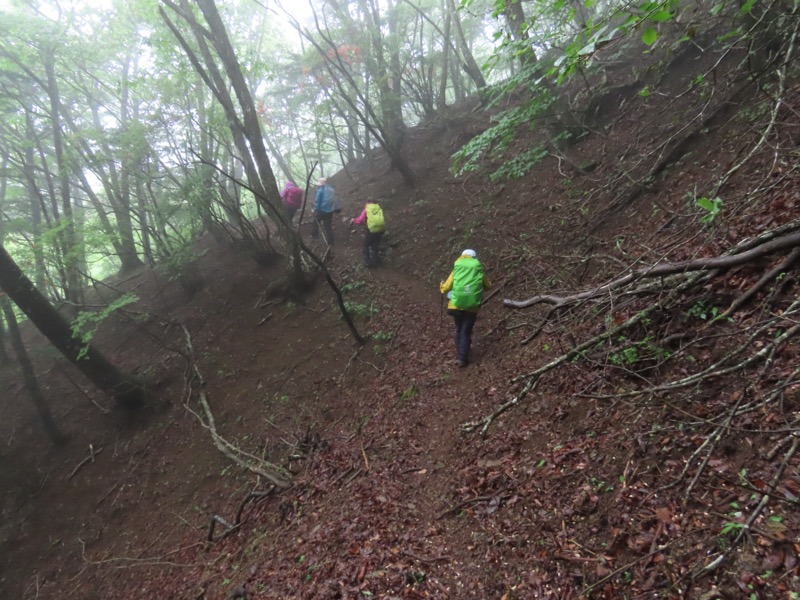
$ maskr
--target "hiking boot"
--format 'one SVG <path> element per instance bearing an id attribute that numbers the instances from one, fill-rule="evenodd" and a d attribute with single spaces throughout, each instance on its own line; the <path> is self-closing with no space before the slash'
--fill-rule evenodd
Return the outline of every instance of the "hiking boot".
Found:
<path id="1" fill-rule="evenodd" d="M 457 366 L 460 368 L 466 367 L 468 365 L 468 361 L 459 359 L 457 361 Z"/>

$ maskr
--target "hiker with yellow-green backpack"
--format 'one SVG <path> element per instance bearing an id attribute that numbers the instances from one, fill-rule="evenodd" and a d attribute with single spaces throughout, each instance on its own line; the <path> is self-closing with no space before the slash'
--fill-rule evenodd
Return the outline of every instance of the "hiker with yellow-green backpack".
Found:
<path id="1" fill-rule="evenodd" d="M 364 263 L 367 268 L 375 267 L 380 265 L 379 248 L 380 241 L 385 231 L 385 221 L 383 212 L 381 206 L 376 202 L 367 202 L 359 217 L 350 220 L 352 224 L 360 225 L 366 224 L 366 230 L 363 245 L 363 249 Z"/>
<path id="2" fill-rule="evenodd" d="M 472 333 L 483 298 L 483 291 L 490 288 L 491 284 L 485 276 L 483 265 L 479 262 L 475 251 L 467 248 L 455 262 L 453 269 L 448 278 L 440 284 L 440 290 L 442 294 L 447 294 L 449 299 L 447 311 L 454 319 L 455 327 L 455 343 L 458 367 L 465 367 L 469 362 L 469 355 Z"/>

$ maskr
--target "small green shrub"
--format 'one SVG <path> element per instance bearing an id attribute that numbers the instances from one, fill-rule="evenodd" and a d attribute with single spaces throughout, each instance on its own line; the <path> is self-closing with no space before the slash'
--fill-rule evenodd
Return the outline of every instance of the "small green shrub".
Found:
<path id="1" fill-rule="evenodd" d="M 696 198 L 695 203 L 699 208 L 703 209 L 707 212 L 700 218 L 700 222 L 705 223 L 710 223 L 715 220 L 722 210 L 723 202 L 721 198 L 717 197 L 710 199 L 706 197 Z"/>
<path id="2" fill-rule="evenodd" d="M 401 400 L 409 400 L 415 397 L 419 393 L 419 389 L 416 383 L 414 383 L 401 393 Z"/>
<path id="3" fill-rule="evenodd" d="M 364 288 L 366 286 L 366 282 L 362 280 L 358 280 L 344 284 L 340 287 L 342 293 L 345 294 Z"/>
<path id="4" fill-rule="evenodd" d="M 139 300 L 138 296 L 132 293 L 126 293 L 101 310 L 96 312 L 88 311 L 81 311 L 73 321 L 71 325 L 71 332 L 74 338 L 79 339 L 83 345 L 78 355 L 78 359 L 83 358 L 88 350 L 88 346 L 95 334 L 100 324 L 116 311 L 129 304 L 137 302 Z"/>
<path id="5" fill-rule="evenodd" d="M 495 180 L 505 177 L 518 178 L 525 174 L 531 167 L 539 162 L 547 153 L 546 149 L 539 146 L 507 159 L 506 154 L 517 136 L 520 127 L 534 128 L 553 102 L 553 95 L 543 86 L 533 88 L 533 97 L 523 105 L 502 111 L 492 119 L 497 124 L 473 138 L 453 155 L 452 172 L 458 176 L 478 170 L 484 160 L 502 160 L 502 165 L 489 178 Z"/>
<path id="6" fill-rule="evenodd" d="M 356 316 L 363 317 L 375 315 L 379 312 L 379 308 L 372 304 L 365 304 L 345 301 L 344 304 L 345 308 L 349 314 Z"/>

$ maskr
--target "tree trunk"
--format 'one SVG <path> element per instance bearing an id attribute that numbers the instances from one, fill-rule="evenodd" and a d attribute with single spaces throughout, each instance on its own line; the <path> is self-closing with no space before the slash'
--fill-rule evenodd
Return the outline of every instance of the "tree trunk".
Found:
<path id="1" fill-rule="evenodd" d="M 116 223 L 112 225 L 97 196 L 88 184 L 85 176 L 82 172 L 76 174 L 98 214 L 104 230 L 112 239 L 112 244 L 121 264 L 120 272 L 128 272 L 142 266 L 143 262 L 139 259 L 134 240 L 130 209 L 122 200 L 121 185 L 113 158 L 108 158 L 114 156 L 107 144 L 102 144 L 102 156 L 96 152 L 85 137 L 77 136 L 77 151 L 81 152 L 85 163 L 92 165 L 92 171 L 102 184 L 114 215 Z M 93 122 L 98 132 L 103 130 L 102 120 L 97 108 L 100 102 L 91 105 Z M 63 115 L 73 131 L 79 131 L 68 110 L 64 110 Z M 102 164 L 108 163 L 108 171 Z M 76 164 L 75 169 L 81 168 Z"/>
<path id="2" fill-rule="evenodd" d="M 35 279 L 37 288 L 44 292 L 46 288 L 46 271 L 43 248 L 42 235 L 42 212 L 35 181 L 34 149 L 35 145 L 35 133 L 32 118 L 30 111 L 25 112 L 26 126 L 25 130 L 26 140 L 23 167 L 23 171 L 25 178 L 25 186 L 29 198 L 31 209 L 34 263 L 35 269 Z"/>
<path id="3" fill-rule="evenodd" d="M 143 265 L 136 248 L 131 210 L 131 186 L 130 179 L 136 166 L 134 154 L 130 149 L 122 148 L 118 205 L 115 210 L 115 214 L 120 235 L 120 241 L 122 248 L 120 273 L 127 273 L 137 269 Z M 120 106 L 120 119 L 123 135 L 130 134 L 131 121 L 129 73 L 131 65 L 131 58 L 129 52 L 125 58 L 122 71 Z"/>
<path id="4" fill-rule="evenodd" d="M 75 254 L 77 247 L 77 237 L 73 215 L 70 188 L 70 169 L 66 163 L 62 127 L 60 94 L 55 75 L 55 53 L 46 56 L 44 62 L 47 79 L 47 91 L 50 101 L 50 107 L 53 130 L 53 141 L 62 214 L 64 221 L 63 242 L 64 246 L 62 250 L 65 275 L 65 298 L 76 305 L 82 303 L 82 289 L 75 258 Z"/>
<path id="5" fill-rule="evenodd" d="M 7 334 L 2 319 L 0 319 L 0 366 L 4 366 L 10 363 L 10 357 L 6 349 L 6 338 Z"/>
<path id="6" fill-rule="evenodd" d="M 140 408 L 144 405 L 145 391 L 143 384 L 133 377 L 123 373 L 102 354 L 90 345 L 85 345 L 79 340 L 73 337 L 69 324 L 36 288 L 14 261 L 4 247 L 0 244 L 0 286 L 17 306 L 26 314 L 41 333 L 73 364 L 94 384 L 112 397 L 123 408 L 130 410 Z"/>
<path id="7" fill-rule="evenodd" d="M 439 86 L 436 101 L 436 108 L 441 111 L 447 107 L 447 84 L 449 77 L 450 47 L 452 42 L 451 39 L 451 32 L 452 14 L 450 10 L 446 10 L 445 14 L 443 51 L 442 52 L 442 61 Z"/>
<path id="8" fill-rule="evenodd" d="M 110 221 L 100 199 L 92 188 L 88 180 L 82 167 L 76 162 L 74 169 L 76 177 L 78 178 L 94 209 L 100 222 L 101 229 L 108 237 L 116 255 L 120 258 L 123 251 L 119 239 L 117 230 Z"/>
<path id="9" fill-rule="evenodd" d="M 10 358 L 6 350 L 6 332 L 3 325 L 3 321 L 0 317 L 0 366 L 4 366 L 10 362 Z M 5 215 L 5 203 L 8 177 L 4 176 L 0 178 L 0 214 Z M 4 147 L 3 152 L 2 165 L 0 168 L 4 174 L 7 173 L 9 154 Z M 5 237 L 5 219 L 0 217 L 0 243 L 2 243 Z"/>
<path id="10" fill-rule="evenodd" d="M 525 29 L 526 19 L 520 0 L 505 0 L 505 8 L 503 12 L 507 22 L 512 38 L 523 46 L 519 53 L 520 62 L 524 66 L 535 64 L 538 60 L 531 46 L 527 30 Z"/>
<path id="11" fill-rule="evenodd" d="M 248 186 L 257 201 L 277 227 L 286 249 L 284 256 L 290 260 L 295 254 L 293 247 L 297 242 L 294 230 L 288 224 L 279 194 L 277 184 L 264 143 L 258 112 L 223 22 L 213 0 L 195 0 L 208 26 L 208 30 L 194 18 L 188 0 L 181 0 L 180 7 L 170 0 L 161 0 L 165 5 L 187 22 L 194 36 L 200 55 L 195 51 L 169 17 L 163 7 L 159 7 L 159 12 L 185 52 L 193 66 L 219 102 L 225 112 L 230 130 L 246 176 Z M 274 254 L 267 234 L 264 245 Z M 256 260 L 263 260 L 263 254 Z M 208 43 L 213 46 L 213 53 Z"/>
<path id="12" fill-rule="evenodd" d="M 67 437 L 59 429 L 52 415 L 49 405 L 44 397 L 38 384 L 32 364 L 23 342 L 18 326 L 13 308 L 6 294 L 0 294 L 0 306 L 8 326 L 10 339 L 18 360 L 23 377 L 24 384 L 34 404 L 45 431 L 55 445 L 62 445 L 67 442 Z"/>
<path id="13" fill-rule="evenodd" d="M 392 138 L 399 151 L 405 134 L 405 126 L 402 109 L 402 69 L 400 57 L 400 33 L 398 29 L 398 9 L 394 1 L 390 1 L 387 8 L 388 35 L 386 41 L 388 49 L 388 64 L 387 95 L 386 104 L 389 114 L 388 119 L 389 129 L 392 133 Z"/>
<path id="14" fill-rule="evenodd" d="M 463 69 L 477 87 L 477 89 L 482 89 L 488 85 L 483 75 L 480 67 L 475 60 L 463 30 L 459 16 L 455 6 L 454 0 L 448 0 L 453 21 L 457 36 L 457 45 L 463 61 Z"/>

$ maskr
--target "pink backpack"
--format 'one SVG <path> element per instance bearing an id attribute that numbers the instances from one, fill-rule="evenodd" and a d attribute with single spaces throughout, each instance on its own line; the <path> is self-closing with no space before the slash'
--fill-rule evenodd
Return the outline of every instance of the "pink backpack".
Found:
<path id="1" fill-rule="evenodd" d="M 296 209 L 300 208 L 302 204 L 302 190 L 295 186 L 296 187 L 291 187 L 287 190 L 285 199 L 285 203 L 288 207 Z"/>

